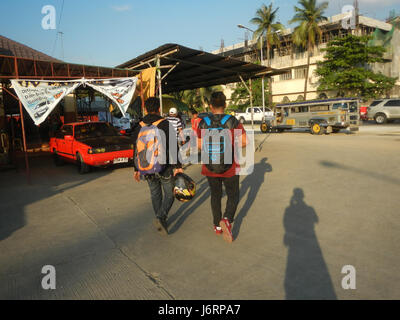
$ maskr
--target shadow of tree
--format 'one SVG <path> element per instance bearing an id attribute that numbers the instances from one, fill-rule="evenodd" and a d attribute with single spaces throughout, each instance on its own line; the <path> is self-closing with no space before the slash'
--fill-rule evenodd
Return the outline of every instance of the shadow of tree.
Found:
<path id="1" fill-rule="evenodd" d="M 53 163 L 53 157 L 46 155 L 29 158 L 31 174 L 31 185 L 26 185 L 26 178 L 24 170 L 20 172 L 10 171 L 0 173 L 0 194 L 2 195 L 0 199 L 0 241 L 8 238 L 16 231 L 24 227 L 26 223 L 24 208 L 30 204 L 53 196 L 67 190 L 89 182 L 109 174 L 112 170 L 98 170 L 85 175 L 79 175 L 74 165 L 67 165 L 60 167 L 56 167 Z M 60 185 L 65 187 L 55 188 Z"/>
<path id="2" fill-rule="evenodd" d="M 343 170 L 352 171 L 356 173 L 364 175 L 369 176 L 375 179 L 385 181 L 396 185 L 400 185 L 400 180 L 397 178 L 379 173 L 355 167 L 353 167 L 330 161 L 320 161 L 320 164 L 328 168 L 339 169 Z"/>
<path id="3" fill-rule="evenodd" d="M 284 243 L 288 248 L 288 253 L 284 286 L 285 287 L 286 299 L 308 299 L 331 300 L 337 299 L 332 282 L 315 233 L 314 226 L 318 221 L 318 217 L 314 209 L 304 202 L 304 194 L 303 190 L 299 188 L 295 188 L 290 202 L 290 206 L 286 208 L 284 215 L 283 223 L 285 228 Z"/>

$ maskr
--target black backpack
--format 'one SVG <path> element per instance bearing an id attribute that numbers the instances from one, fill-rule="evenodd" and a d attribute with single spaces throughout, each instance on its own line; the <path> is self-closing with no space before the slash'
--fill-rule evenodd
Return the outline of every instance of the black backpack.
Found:
<path id="1" fill-rule="evenodd" d="M 219 121 L 215 116 L 207 117 L 209 116 L 203 118 L 205 125 L 200 129 L 207 129 L 206 133 L 202 138 L 202 161 L 208 170 L 217 174 L 222 174 L 232 167 L 234 155 L 231 134 L 230 130 L 236 128 L 238 124 L 237 119 L 229 115 L 224 115 Z"/>

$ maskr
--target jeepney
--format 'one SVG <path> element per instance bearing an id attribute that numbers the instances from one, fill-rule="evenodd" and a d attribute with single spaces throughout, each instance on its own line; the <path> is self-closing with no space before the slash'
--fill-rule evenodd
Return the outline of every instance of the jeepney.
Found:
<path id="1" fill-rule="evenodd" d="M 285 104 L 278 104 L 275 109 L 275 114 L 273 118 L 267 118 L 263 119 L 260 128 L 262 132 L 282 132 L 286 130 L 290 130 L 296 128 L 309 128 L 312 134 L 322 135 L 321 134 L 337 133 L 341 129 L 348 129 L 351 131 L 358 131 L 359 127 L 359 101 L 355 98 L 335 98 L 337 99 L 315 100 L 289 103 Z"/>

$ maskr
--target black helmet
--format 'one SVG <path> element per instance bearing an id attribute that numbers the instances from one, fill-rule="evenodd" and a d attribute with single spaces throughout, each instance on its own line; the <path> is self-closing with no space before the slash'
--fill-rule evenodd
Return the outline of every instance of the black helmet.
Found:
<path id="1" fill-rule="evenodd" d="M 175 177 L 175 183 L 173 191 L 174 195 L 176 199 L 182 202 L 186 202 L 191 200 L 194 196 L 196 191 L 196 186 L 194 181 L 187 175 L 183 173 L 178 173 Z"/>

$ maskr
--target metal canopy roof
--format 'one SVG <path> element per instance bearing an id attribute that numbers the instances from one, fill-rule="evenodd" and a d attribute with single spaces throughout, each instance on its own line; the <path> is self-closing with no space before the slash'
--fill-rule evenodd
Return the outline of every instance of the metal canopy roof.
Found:
<path id="1" fill-rule="evenodd" d="M 57 62 L 61 63 L 62 61 L 54 58 L 34 49 L 15 41 L 1 35 L 0 36 L 0 54 L 8 56 L 15 56 L 21 58 L 25 58 L 43 61 L 53 62 Z"/>
<path id="2" fill-rule="evenodd" d="M 157 57 L 160 57 L 160 63 L 163 80 L 162 85 L 162 93 L 166 93 L 211 86 L 239 82 L 241 76 L 244 80 L 265 76 L 270 76 L 282 73 L 274 69 L 239 60 L 229 57 L 225 57 L 189 48 L 176 44 L 166 44 L 135 58 L 116 67 L 136 70 L 140 70 L 156 66 Z"/>

